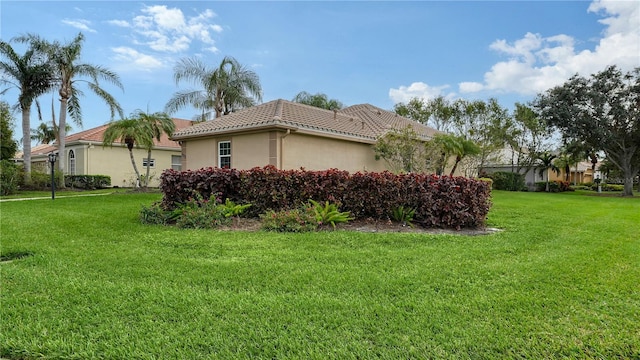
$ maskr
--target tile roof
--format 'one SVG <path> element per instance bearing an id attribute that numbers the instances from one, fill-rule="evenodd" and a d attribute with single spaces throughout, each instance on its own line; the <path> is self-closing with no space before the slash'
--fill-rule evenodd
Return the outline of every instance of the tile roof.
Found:
<path id="1" fill-rule="evenodd" d="M 373 142 L 379 137 L 391 129 L 401 129 L 409 125 L 413 126 L 416 131 L 425 138 L 429 138 L 435 134 L 436 130 L 388 111 L 366 104 L 352 106 L 338 111 L 328 110 L 284 100 L 278 99 L 256 106 L 238 111 L 214 120 L 204 122 L 174 133 L 172 137 L 175 140 L 271 128 L 287 129 L 327 136 L 340 136 L 367 142 Z"/>
<path id="2" fill-rule="evenodd" d="M 103 135 L 110 124 L 105 124 L 100 126 L 75 133 L 65 137 L 67 146 L 72 145 L 77 142 L 90 143 L 102 143 Z M 32 147 L 31 155 L 38 155 L 47 154 L 53 151 L 57 151 L 57 146 L 54 144 L 43 144 Z M 161 137 L 160 141 L 155 141 L 156 147 L 180 149 L 180 146 L 176 141 L 172 140 L 164 133 Z M 175 118 L 173 118 L 176 130 L 179 131 L 189 127 L 194 123 L 193 121 Z M 21 154 L 17 154 L 17 157 L 22 157 Z M 114 142 L 114 144 L 121 144 L 118 142 Z"/>

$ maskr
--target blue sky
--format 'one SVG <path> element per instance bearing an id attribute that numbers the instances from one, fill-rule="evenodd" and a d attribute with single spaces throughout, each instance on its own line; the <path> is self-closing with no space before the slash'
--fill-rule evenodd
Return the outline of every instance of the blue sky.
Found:
<path id="1" fill-rule="evenodd" d="M 495 96 L 503 106 L 511 108 L 515 102 L 527 102 L 545 89 L 560 84 L 575 73 L 589 75 L 613 64 L 627 70 L 640 65 L 640 1 L 349 1 L 221 1 L 1 1 L 0 5 L 0 36 L 5 42 L 19 34 L 36 33 L 49 40 L 70 41 L 80 30 L 85 36 L 82 62 L 105 66 L 119 74 L 124 85 L 124 92 L 105 84 L 106 88 L 118 99 L 127 115 L 137 109 L 160 111 L 175 92 L 194 87 L 186 82 L 176 85 L 173 79 L 173 67 L 179 58 L 199 57 L 211 66 L 217 65 L 224 56 L 232 56 L 258 73 L 263 89 L 263 102 L 281 98 L 290 100 L 300 91 L 321 92 L 348 105 L 367 103 L 390 110 L 395 103 L 415 97 L 429 98 L 441 95 L 451 98 L 486 99 Z M 108 108 L 87 90 L 82 101 L 84 130 L 109 122 Z M 186 108 L 173 116 L 191 119 L 196 111 Z M 11 105 L 16 102 L 17 94 L 9 91 L 4 97 Z M 52 95 L 45 95 L 40 101 L 50 105 Z M 50 118 L 48 105 L 43 115 Z M 33 115 L 32 128 L 39 122 Z M 83 129 L 73 124 L 74 132 Z"/>

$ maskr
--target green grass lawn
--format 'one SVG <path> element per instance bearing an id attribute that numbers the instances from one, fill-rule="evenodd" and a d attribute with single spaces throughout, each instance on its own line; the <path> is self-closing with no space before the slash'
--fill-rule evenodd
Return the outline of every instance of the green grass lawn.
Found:
<path id="1" fill-rule="evenodd" d="M 267 358 L 290 359 L 448 358 L 491 359 L 593 358 L 640 359 L 640 199 L 562 194 L 495 192 L 487 225 L 504 231 L 486 236 L 351 233 L 345 231 L 292 234 L 184 230 L 139 224 L 137 217 L 140 208 L 160 198 L 160 194 L 127 194 L 0 203 L 1 255 L 12 257 L 27 256 L 0 263 L 0 357 L 11 359 L 191 359 Z"/>

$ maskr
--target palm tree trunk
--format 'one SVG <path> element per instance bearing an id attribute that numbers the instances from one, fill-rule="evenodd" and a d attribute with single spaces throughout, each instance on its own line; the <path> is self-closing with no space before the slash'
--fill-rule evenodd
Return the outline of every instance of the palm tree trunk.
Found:
<path id="1" fill-rule="evenodd" d="M 147 162 L 146 171 L 146 175 L 144 183 L 144 187 L 147 188 L 149 184 L 150 168 L 151 154 L 151 150 L 148 150 Z"/>
<path id="2" fill-rule="evenodd" d="M 139 187 L 141 182 L 140 179 L 140 175 L 136 165 L 132 149 L 129 149 L 130 157 L 133 168 L 136 175 L 137 185 L 136 183 L 135 187 Z"/>
<path id="3" fill-rule="evenodd" d="M 22 107 L 22 117 L 23 149 L 23 157 L 24 177 L 24 181 L 25 185 L 31 185 L 31 140 L 29 135 L 30 133 L 30 106 Z"/>
<path id="4" fill-rule="evenodd" d="M 67 107 L 68 99 L 62 94 L 60 100 L 61 104 L 59 120 L 58 135 L 58 152 L 59 150 L 58 159 L 58 167 L 63 178 L 65 173 L 66 157 L 66 119 Z M 64 181 L 60 181 L 60 188 L 64 188 Z M 60 93 L 62 93 L 61 89 Z"/>

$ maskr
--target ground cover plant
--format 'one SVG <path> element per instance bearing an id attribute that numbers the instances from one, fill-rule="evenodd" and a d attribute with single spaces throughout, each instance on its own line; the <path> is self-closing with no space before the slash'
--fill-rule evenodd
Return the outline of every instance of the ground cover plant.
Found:
<path id="1" fill-rule="evenodd" d="M 9 359 L 33 359 L 280 358 L 341 359 L 374 358 L 510 359 L 517 358 L 640 358 L 640 266 L 640 198 L 584 196 L 579 193 L 519 193 L 495 191 L 487 225 L 504 230 L 487 236 L 369 233 L 340 231 L 296 233 L 221 231 L 140 224 L 139 209 L 161 199 L 161 194 L 141 193 L 0 203 L 1 260 L 0 265 L 0 356 Z"/>

